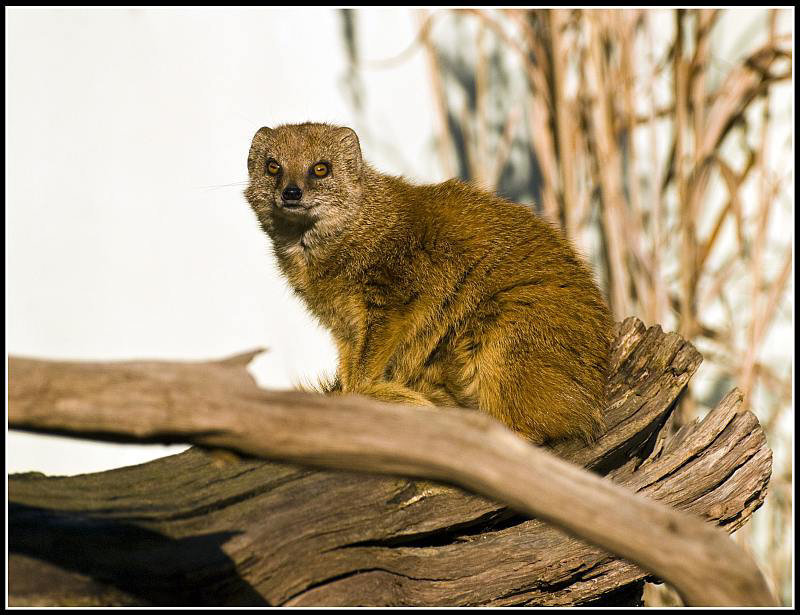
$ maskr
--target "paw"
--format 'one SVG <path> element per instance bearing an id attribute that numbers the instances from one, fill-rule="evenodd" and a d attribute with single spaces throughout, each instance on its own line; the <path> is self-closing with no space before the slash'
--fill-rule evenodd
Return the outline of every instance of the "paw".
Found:
<path id="1" fill-rule="evenodd" d="M 361 386 L 353 392 L 374 398 L 384 402 L 426 406 L 434 406 L 435 404 L 429 399 L 420 393 L 397 383 L 387 382 L 377 382 Z"/>

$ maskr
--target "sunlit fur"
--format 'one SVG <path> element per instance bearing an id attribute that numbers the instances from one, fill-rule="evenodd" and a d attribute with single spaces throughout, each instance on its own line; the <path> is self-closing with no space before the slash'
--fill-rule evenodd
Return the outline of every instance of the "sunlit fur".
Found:
<path id="1" fill-rule="evenodd" d="M 593 438 L 602 431 L 611 324 L 608 309 L 589 272 L 560 232 L 525 207 L 454 179 L 437 185 L 418 185 L 378 172 L 363 162 L 357 135 L 349 128 L 310 123 L 259 129 L 253 140 L 248 159 L 250 183 L 244 193 L 272 244 L 281 271 L 315 317 L 332 332 L 339 354 L 337 375 L 324 386 L 328 392 L 358 393 L 393 402 L 461 406 L 483 410 L 537 443 L 567 437 Z M 298 207 L 286 209 L 280 194 L 292 182 L 304 192 Z M 317 179 L 310 171 L 317 162 L 330 164 L 330 175 Z M 265 166 L 270 157 L 283 167 L 276 177 L 266 173 Z"/>

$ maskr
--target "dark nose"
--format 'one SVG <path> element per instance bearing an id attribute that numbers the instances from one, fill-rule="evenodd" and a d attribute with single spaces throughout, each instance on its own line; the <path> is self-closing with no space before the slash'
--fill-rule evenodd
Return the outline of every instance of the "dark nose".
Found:
<path id="1" fill-rule="evenodd" d="M 302 195 L 302 191 L 296 184 L 291 184 L 285 188 L 282 193 L 282 197 L 284 201 L 296 201 L 301 199 Z"/>

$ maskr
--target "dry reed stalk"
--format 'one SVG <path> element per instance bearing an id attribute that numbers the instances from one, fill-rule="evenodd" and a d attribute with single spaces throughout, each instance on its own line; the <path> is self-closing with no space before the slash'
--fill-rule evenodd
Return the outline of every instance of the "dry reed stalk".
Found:
<path id="1" fill-rule="evenodd" d="M 741 266 L 739 255 L 733 254 L 728 256 L 727 260 L 720 267 L 713 271 L 709 271 L 708 277 L 710 284 L 701 298 L 699 304 L 701 308 L 711 305 L 713 301 L 720 299 L 721 293 L 724 287 L 730 282 L 732 273 L 737 266 Z"/>
<path id="2" fill-rule="evenodd" d="M 542 213 L 547 219 L 556 224 L 561 224 L 558 197 L 560 181 L 559 167 L 554 138 L 551 128 L 553 121 L 551 111 L 553 107 L 547 78 L 548 60 L 537 37 L 530 24 L 523 18 L 521 21 L 529 48 L 533 48 L 536 62 L 530 61 L 531 54 L 525 53 L 528 58 L 527 69 L 529 82 L 532 86 L 530 112 L 528 124 L 529 128 L 529 138 L 536 155 L 544 179 L 541 189 Z"/>
<path id="3" fill-rule="evenodd" d="M 777 300 L 777 294 L 771 292 L 762 311 L 758 309 L 764 298 L 761 292 L 764 254 L 768 222 L 775 194 L 767 185 L 769 162 L 767 158 L 767 129 L 769 125 L 769 101 L 764 101 L 762 108 L 762 119 L 760 129 L 760 137 L 756 161 L 757 170 L 759 177 L 759 209 L 756 238 L 754 243 L 751 272 L 752 276 L 753 307 L 749 330 L 749 343 L 746 349 L 739 380 L 744 399 L 749 401 L 754 383 L 756 358 L 762 337 L 771 319 L 771 314 L 774 309 L 773 301 Z M 773 286 L 777 293 L 781 292 L 790 271 L 792 254 L 790 249 L 784 268 Z M 774 46 L 776 11 L 770 11 L 768 42 L 768 46 Z"/>
<path id="4" fill-rule="evenodd" d="M 573 236 L 583 248 L 585 254 L 590 254 L 587 237 L 591 226 L 590 221 L 593 187 L 585 181 L 581 181 L 577 188 L 575 212 L 567 215 L 574 220 Z M 587 152 L 589 147 L 586 139 L 586 133 L 582 130 L 578 129 L 577 124 L 573 136 L 575 144 L 575 152 Z M 585 156 L 578 156 L 575 164 L 577 177 L 586 177 L 589 173 L 589 163 Z"/>
<path id="5" fill-rule="evenodd" d="M 647 67 L 648 80 L 646 87 L 650 113 L 647 119 L 648 132 L 651 142 L 650 168 L 655 175 L 649 183 L 652 208 L 650 216 L 651 223 L 648 231 L 651 238 L 650 259 L 653 274 L 652 283 L 652 297 L 650 303 L 650 311 L 645 313 L 651 318 L 650 322 L 662 322 L 668 310 L 668 301 L 666 285 L 660 273 L 662 268 L 661 257 L 666 245 L 664 211 L 661 186 L 665 183 L 661 171 L 663 165 L 659 161 L 657 144 L 656 119 L 659 115 L 655 98 L 655 86 L 657 73 L 653 35 L 652 12 L 647 12 L 644 24 L 646 41 L 648 50 Z"/>
<path id="6" fill-rule="evenodd" d="M 429 29 L 423 27 L 426 23 L 430 23 L 430 17 L 423 8 L 416 13 L 418 21 L 420 33 L 419 37 L 420 43 L 424 49 L 429 68 L 429 74 L 437 112 L 437 137 L 436 142 L 443 171 L 446 177 L 452 177 L 455 173 L 455 167 L 453 159 L 453 153 L 455 149 L 452 136 L 449 129 L 447 100 L 442 81 L 441 70 L 439 66 L 435 48 L 431 40 Z"/>
<path id="7" fill-rule="evenodd" d="M 522 110 L 521 106 L 517 105 L 511 111 L 505 123 L 503 133 L 495 155 L 495 165 L 491 177 L 491 185 L 494 190 L 500 179 L 502 172 L 508 161 L 511 151 L 515 131 L 522 116 Z"/>
<path id="8" fill-rule="evenodd" d="M 744 169 L 739 173 L 734 172 L 728 163 L 718 155 L 714 155 L 713 160 L 728 190 L 728 200 L 726 204 L 718 213 L 709 235 L 700 248 L 700 253 L 698 259 L 698 267 L 702 270 L 709 255 L 718 241 L 722 227 L 732 213 L 736 226 L 739 254 L 743 253 L 744 247 L 743 210 L 739 195 L 742 186 L 747 179 L 755 161 L 755 157 L 751 151 Z"/>
<path id="9" fill-rule="evenodd" d="M 630 118 L 636 116 L 634 87 L 635 83 L 633 41 L 642 14 L 641 10 L 621 12 L 608 12 L 608 35 L 619 41 L 620 50 L 618 71 L 615 82 L 620 84 L 623 90 L 621 115 L 615 118 L 615 133 L 624 135 L 626 151 L 628 180 L 626 184 L 628 196 L 628 214 L 624 219 L 626 223 L 625 233 L 628 240 L 632 258 L 629 267 L 629 272 L 636 291 L 636 297 L 641 303 L 645 313 L 651 309 L 652 293 L 648 291 L 652 284 L 652 279 L 657 275 L 650 258 L 644 246 L 644 214 L 641 196 L 636 162 L 638 158 L 636 145 L 633 136 L 633 130 L 621 130 L 620 123 L 631 125 Z M 609 98 L 613 96 L 608 82 Z"/>
<path id="10" fill-rule="evenodd" d="M 555 9 L 548 11 L 552 61 L 553 104 L 556 139 L 555 145 L 558 158 L 561 208 L 567 236 L 572 238 L 576 235 L 579 221 L 576 217 L 576 182 L 573 170 L 573 164 L 568 159 L 569 154 L 575 151 L 574 135 L 577 128 L 571 106 L 568 102 L 565 91 L 568 47 L 564 43 L 564 37 L 569 19 L 568 11 Z"/>
<path id="11" fill-rule="evenodd" d="M 476 97 L 476 108 L 473 168 L 472 176 L 476 178 L 481 185 L 487 187 L 489 178 L 487 162 L 490 160 L 488 146 L 488 117 L 487 108 L 489 72 L 486 54 L 486 27 L 484 23 L 479 23 L 476 35 L 475 83 Z"/>
<path id="12" fill-rule="evenodd" d="M 374 69 L 382 69 L 393 68 L 403 64 L 410 59 L 417 49 L 423 46 L 423 40 L 427 38 L 435 20 L 440 16 L 446 14 L 443 12 L 435 12 L 427 14 L 417 14 L 416 18 L 418 25 L 417 33 L 414 39 L 405 49 L 391 57 L 379 59 L 361 59 L 361 63 L 365 68 Z"/>
<path id="13" fill-rule="evenodd" d="M 586 67 L 590 80 L 589 85 L 593 100 L 590 110 L 592 136 L 595 145 L 596 171 L 601 193 L 603 229 L 607 236 L 606 247 L 610 277 L 610 295 L 612 312 L 617 319 L 620 314 L 630 313 L 632 308 L 628 287 L 628 243 L 625 228 L 626 214 L 621 180 L 622 176 L 622 161 L 614 130 L 610 102 L 610 92 L 603 86 L 608 83 L 606 67 L 603 61 L 603 41 L 602 12 L 593 10 L 589 12 L 589 61 Z"/>
<path id="14" fill-rule="evenodd" d="M 673 72 L 674 78 L 673 101 L 675 109 L 673 161 L 674 176 L 679 205 L 680 243 L 680 285 L 679 300 L 680 304 L 678 332 L 687 337 L 691 337 L 694 327 L 692 309 L 692 273 L 695 266 L 692 257 L 696 240 L 694 230 L 694 220 L 688 190 L 684 161 L 686 146 L 685 141 L 689 125 L 688 92 L 689 67 L 684 58 L 684 28 L 683 9 L 675 12 L 676 33 L 673 48 Z"/>

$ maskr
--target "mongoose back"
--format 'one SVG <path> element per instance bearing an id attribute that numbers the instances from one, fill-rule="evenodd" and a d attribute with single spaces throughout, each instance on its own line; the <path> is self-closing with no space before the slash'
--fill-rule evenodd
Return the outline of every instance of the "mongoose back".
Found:
<path id="1" fill-rule="evenodd" d="M 602 432 L 611 325 L 610 313 L 588 270 L 559 231 L 525 207 L 454 179 L 436 185 L 416 185 L 376 170 L 363 161 L 358 138 L 354 130 L 315 122 L 258 129 L 248 155 L 249 184 L 244 194 L 271 242 L 281 271 L 315 317 L 330 330 L 338 351 L 338 373 L 325 392 L 356 393 L 391 402 L 475 408 L 490 414 L 535 443 L 573 437 L 590 440 Z"/>

